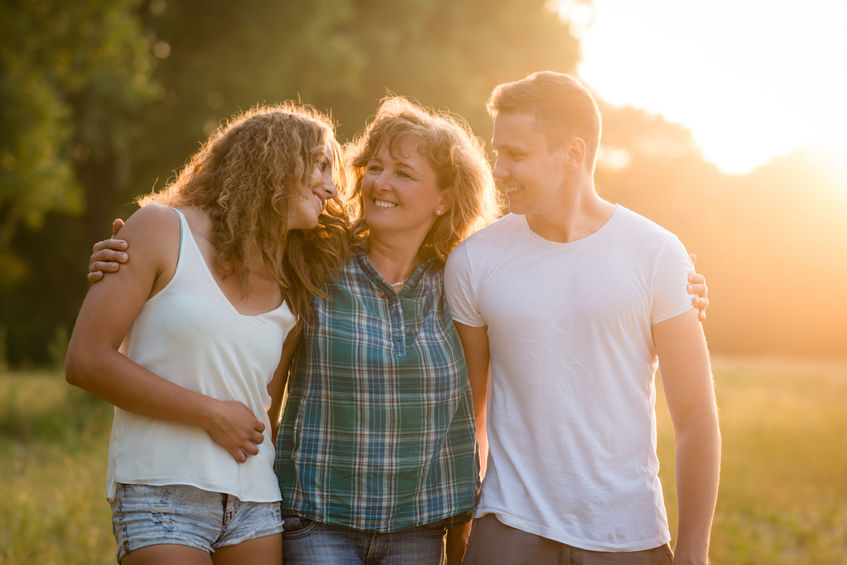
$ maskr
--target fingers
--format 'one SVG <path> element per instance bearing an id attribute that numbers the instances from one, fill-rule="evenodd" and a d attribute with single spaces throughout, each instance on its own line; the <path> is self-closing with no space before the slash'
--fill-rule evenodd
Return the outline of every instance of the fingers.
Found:
<path id="1" fill-rule="evenodd" d="M 693 253 L 689 253 L 689 256 L 692 262 L 692 263 L 696 263 L 697 257 L 697 255 Z"/>
<path id="2" fill-rule="evenodd" d="M 256 431 L 254 431 L 249 439 L 251 443 L 251 445 L 258 445 L 264 442 L 264 435 L 260 432 Z"/>
<path id="3" fill-rule="evenodd" d="M 259 453 L 259 445 L 265 441 L 264 432 L 265 424 L 251 412 L 247 406 L 237 401 L 219 401 L 216 405 L 215 416 L 210 422 L 211 426 L 207 430 L 214 441 L 220 445 L 238 462 L 243 462 Z"/>
<path id="4" fill-rule="evenodd" d="M 101 271 L 99 272 L 106 273 L 117 272 L 120 266 L 118 262 L 110 261 L 94 261 L 89 265 L 90 272 Z"/>
<path id="5" fill-rule="evenodd" d="M 125 257 L 127 253 L 122 253 L 127 247 L 127 241 L 113 238 L 99 241 L 92 246 L 92 257 L 97 256 L 103 253 L 111 253 L 115 254 L 120 253 Z"/>
<path id="6" fill-rule="evenodd" d="M 118 231 L 123 227 L 124 223 L 123 219 L 117 218 L 113 220 L 112 229 L 112 233 L 113 237 L 117 235 Z"/>
<path id="7" fill-rule="evenodd" d="M 701 284 L 705 283 L 705 276 L 696 272 L 692 272 L 688 274 L 688 281 L 695 284 Z"/>
<path id="8" fill-rule="evenodd" d="M 692 298 L 691 304 L 698 309 L 698 318 L 701 323 L 707 319 L 706 310 L 709 304 L 708 298 L 698 296 Z"/>
<path id="9" fill-rule="evenodd" d="M 244 462 L 250 456 L 256 456 L 259 452 L 258 445 L 264 442 L 264 437 L 263 432 L 265 425 L 260 421 L 256 420 L 254 423 L 254 428 L 250 434 L 246 442 L 243 443 L 240 447 L 241 454 L 244 455 L 244 459 L 238 462 Z"/>
<path id="10" fill-rule="evenodd" d="M 703 282 L 698 284 L 687 284 L 687 291 L 689 294 L 693 294 L 701 298 L 705 298 L 707 295 L 707 287 Z"/>
<path id="11" fill-rule="evenodd" d="M 124 263 L 128 261 L 128 254 L 122 251 L 118 251 L 110 249 L 103 249 L 93 253 L 90 257 L 90 263 L 92 264 L 96 262 L 107 262 Z"/>
<path id="12" fill-rule="evenodd" d="M 119 240 L 106 240 L 94 244 L 92 253 L 89 264 L 89 271 L 87 278 L 90 283 L 95 283 L 101 280 L 106 273 L 113 273 L 118 271 L 120 267 L 120 263 L 126 263 L 128 260 L 128 254 L 122 251 L 116 251 L 111 243 L 120 244 L 119 247 L 126 248 L 126 242 Z"/>

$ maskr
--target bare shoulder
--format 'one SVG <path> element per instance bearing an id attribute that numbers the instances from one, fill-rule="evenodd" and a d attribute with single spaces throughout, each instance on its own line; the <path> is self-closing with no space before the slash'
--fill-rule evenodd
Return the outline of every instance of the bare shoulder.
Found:
<path id="1" fill-rule="evenodd" d="M 178 229 L 179 223 L 179 219 L 174 209 L 160 204 L 150 204 L 138 210 L 132 214 L 118 233 L 122 238 L 127 235 L 135 235 L 150 230 L 174 228 Z"/>
<path id="2" fill-rule="evenodd" d="M 126 240 L 132 248 L 134 254 L 138 253 L 142 247 L 156 248 L 160 245 L 170 245 L 179 235 L 179 218 L 174 209 L 158 204 L 150 204 L 133 213 L 118 233 L 117 237 Z"/>
<path id="3" fill-rule="evenodd" d="M 142 267 L 152 268 L 154 272 L 160 275 L 173 272 L 179 253 L 180 229 L 180 218 L 173 208 L 157 204 L 150 204 L 136 211 L 128 220 L 119 232 L 117 237 L 126 240 L 131 254 L 132 260 L 122 267 L 121 271 Z"/>

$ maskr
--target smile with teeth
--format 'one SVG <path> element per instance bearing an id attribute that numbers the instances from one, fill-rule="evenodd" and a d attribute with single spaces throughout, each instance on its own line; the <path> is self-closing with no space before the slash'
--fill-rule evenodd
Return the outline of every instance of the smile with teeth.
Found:
<path id="1" fill-rule="evenodd" d="M 518 191 L 522 189 L 522 187 L 518 186 L 508 186 L 504 188 L 507 195 L 508 194 Z"/>
<path id="2" fill-rule="evenodd" d="M 376 199 L 372 201 L 376 207 L 385 208 L 392 208 L 397 206 L 397 204 L 392 202 L 381 200 L 376 200 Z"/>

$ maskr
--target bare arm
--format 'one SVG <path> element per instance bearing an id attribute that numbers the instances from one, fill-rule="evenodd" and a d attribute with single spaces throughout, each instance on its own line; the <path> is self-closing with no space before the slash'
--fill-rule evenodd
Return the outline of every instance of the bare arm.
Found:
<path id="1" fill-rule="evenodd" d="M 486 410 L 488 379 L 490 361 L 489 344 L 486 326 L 480 327 L 474 327 L 455 322 L 454 323 L 462 343 L 472 392 L 477 436 L 480 447 L 481 473 L 484 477 L 485 471 L 488 445 L 486 424 L 487 418 Z"/>
<path id="2" fill-rule="evenodd" d="M 271 398 L 271 406 L 268 412 L 268 415 L 272 430 L 271 436 L 275 443 L 277 435 L 282 411 L 283 394 L 287 383 L 290 367 L 292 362 L 302 334 L 302 326 L 298 323 L 287 336 L 283 345 L 282 353 L 280 363 L 271 382 L 268 387 L 268 391 Z"/>
<path id="3" fill-rule="evenodd" d="M 480 452 L 481 475 L 484 476 L 487 464 L 488 447 L 486 423 L 486 409 L 488 378 L 490 358 L 487 327 L 474 327 L 454 322 L 463 347 L 473 399 L 476 429 Z M 460 564 L 463 559 L 471 527 L 471 522 L 449 529 L 447 537 L 447 565 Z"/>
<path id="4" fill-rule="evenodd" d="M 705 337 L 701 326 L 698 322 L 696 310 L 690 310 L 683 314 L 662 322 L 653 327 L 653 337 L 659 359 L 666 398 L 674 428 L 676 445 L 676 477 L 679 515 L 678 532 L 674 563 L 705 565 L 708 561 L 709 538 L 718 491 L 721 442 L 713 383 Z"/>
<path id="5" fill-rule="evenodd" d="M 116 273 L 90 288 L 81 308 L 69 345 L 66 366 L 66 377 L 69 383 L 80 387 L 121 408 L 142 415 L 202 427 L 238 461 L 245 461 L 248 454 L 258 454 L 257 444 L 262 442 L 264 425 L 243 403 L 221 401 L 186 389 L 158 376 L 129 359 L 118 350 L 121 343 L 147 299 L 166 283 L 176 262 L 179 220 L 172 210 L 157 206 L 150 206 L 138 211 L 120 233 L 133 248 L 133 260 Z"/>

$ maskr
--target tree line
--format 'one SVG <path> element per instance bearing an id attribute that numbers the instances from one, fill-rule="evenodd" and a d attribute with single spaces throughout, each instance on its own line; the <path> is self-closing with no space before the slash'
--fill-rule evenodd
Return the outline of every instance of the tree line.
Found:
<path id="1" fill-rule="evenodd" d="M 542 69 L 575 72 L 580 47 L 566 23 L 541 0 L 317 0 L 306 2 L 163 0 L 91 0 L 74 4 L 49 0 L 11 0 L 0 7 L 0 253 L 0 365 L 35 366 L 58 362 L 86 287 L 85 273 L 90 244 L 108 234 L 111 218 L 131 215 L 134 196 L 163 186 L 221 119 L 255 104 L 294 99 L 333 113 L 341 140 L 354 136 L 386 93 L 400 94 L 463 116 L 483 139 L 491 135 L 484 104 L 493 85 Z M 799 153 L 744 176 L 726 176 L 703 159 L 686 130 L 642 111 L 603 105 L 605 149 L 597 178 L 601 194 L 645 214 L 674 231 L 699 258 L 698 267 L 708 275 L 712 305 L 706 328 L 713 351 L 842 355 L 847 353 L 847 300 L 839 296 L 847 281 L 845 238 L 841 235 L 847 189 Z"/>

